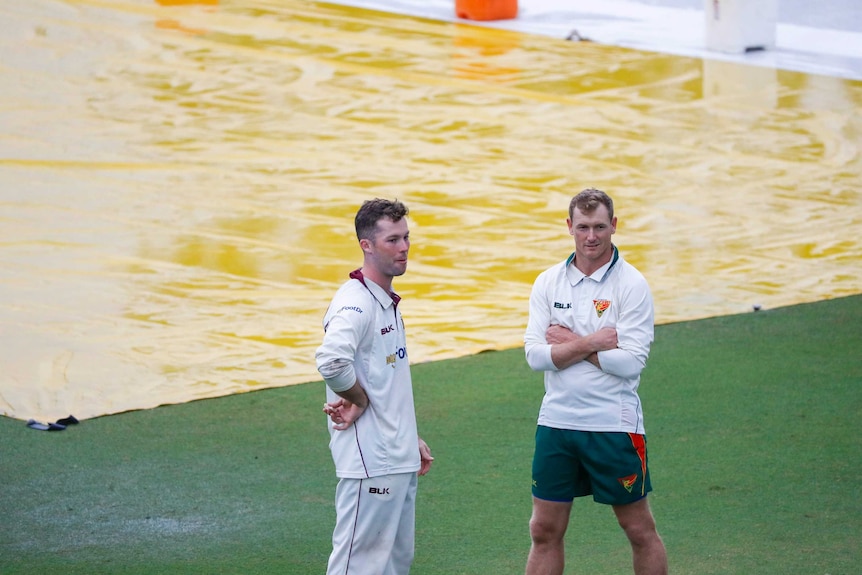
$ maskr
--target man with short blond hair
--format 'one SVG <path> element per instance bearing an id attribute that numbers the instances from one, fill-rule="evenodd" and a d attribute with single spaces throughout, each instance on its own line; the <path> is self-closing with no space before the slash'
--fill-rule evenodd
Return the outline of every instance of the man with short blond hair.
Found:
<path id="1" fill-rule="evenodd" d="M 576 195 L 570 202 L 567 227 L 575 242 L 575 253 L 538 275 L 532 288 L 525 342 L 526 359 L 532 369 L 544 372 L 545 393 L 538 417 L 532 473 L 533 512 L 530 522 L 531 546 L 526 569 L 526 575 L 562 575 L 564 567 L 564 541 L 574 498 L 591 495 L 596 502 L 611 505 L 631 545 L 635 575 L 664 575 L 668 572 L 666 552 L 646 498 L 651 489 L 642 409 L 637 390 L 654 335 L 654 313 L 651 293 L 643 274 L 625 261 L 611 240 L 617 225 L 612 199 L 604 192 L 590 188 Z"/>

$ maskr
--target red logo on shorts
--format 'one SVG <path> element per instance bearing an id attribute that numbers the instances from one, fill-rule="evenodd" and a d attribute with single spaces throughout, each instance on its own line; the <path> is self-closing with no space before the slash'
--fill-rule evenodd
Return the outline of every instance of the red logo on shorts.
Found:
<path id="1" fill-rule="evenodd" d="M 638 478 L 637 474 L 633 474 L 622 478 L 618 478 L 618 481 L 630 494 Z"/>

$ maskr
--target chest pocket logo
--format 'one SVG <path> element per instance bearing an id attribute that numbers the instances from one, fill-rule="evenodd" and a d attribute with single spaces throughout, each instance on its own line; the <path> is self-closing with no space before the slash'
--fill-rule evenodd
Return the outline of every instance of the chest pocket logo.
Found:
<path id="1" fill-rule="evenodd" d="M 606 310 L 608 310 L 611 305 L 611 300 L 593 300 L 594 305 L 597 315 L 597 317 L 601 317 Z"/>

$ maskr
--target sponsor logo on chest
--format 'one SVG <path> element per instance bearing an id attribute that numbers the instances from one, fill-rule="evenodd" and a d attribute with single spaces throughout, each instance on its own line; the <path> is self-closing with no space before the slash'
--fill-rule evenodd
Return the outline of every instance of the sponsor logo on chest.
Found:
<path id="1" fill-rule="evenodd" d="M 386 361 L 387 365 L 391 365 L 394 369 L 396 363 L 398 359 L 402 359 L 402 360 L 406 358 L 406 348 L 401 347 L 394 353 L 387 356 Z"/>

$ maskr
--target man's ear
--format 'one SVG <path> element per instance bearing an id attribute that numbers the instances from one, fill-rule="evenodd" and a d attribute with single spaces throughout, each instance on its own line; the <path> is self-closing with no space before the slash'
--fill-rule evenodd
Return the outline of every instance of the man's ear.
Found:
<path id="1" fill-rule="evenodd" d="M 370 253 L 371 249 L 371 243 L 369 239 L 365 238 L 359 240 L 359 243 L 360 247 L 364 253 Z"/>

